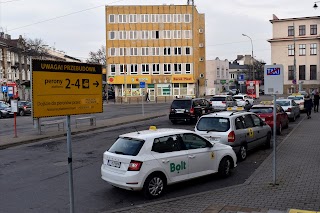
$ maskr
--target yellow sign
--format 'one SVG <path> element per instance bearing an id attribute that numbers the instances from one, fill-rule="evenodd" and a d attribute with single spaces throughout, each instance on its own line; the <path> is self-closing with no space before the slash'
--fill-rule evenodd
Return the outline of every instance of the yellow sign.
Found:
<path id="1" fill-rule="evenodd" d="M 108 76 L 108 83 L 111 84 L 126 84 L 124 83 L 131 84 L 138 84 L 143 81 L 144 82 L 147 84 L 151 84 L 151 76 L 139 75 L 125 75 L 127 76 L 122 75 L 120 76 Z"/>
<path id="2" fill-rule="evenodd" d="M 58 116 L 95 113 L 103 112 L 102 95 L 102 70 L 101 65 L 80 63 L 66 62 L 43 60 L 32 60 L 32 77 L 33 117 L 36 118 Z"/>
<path id="3" fill-rule="evenodd" d="M 194 75 L 190 75 L 186 74 L 188 75 L 173 75 L 172 78 L 172 83 L 193 83 L 195 82 L 193 76 Z"/>
<path id="4" fill-rule="evenodd" d="M 248 128 L 249 133 L 249 137 L 252 138 L 254 137 L 254 132 L 252 128 Z"/>
<path id="5" fill-rule="evenodd" d="M 315 211 L 301 210 L 295 209 L 291 209 L 290 208 L 289 213 L 320 213 Z"/>

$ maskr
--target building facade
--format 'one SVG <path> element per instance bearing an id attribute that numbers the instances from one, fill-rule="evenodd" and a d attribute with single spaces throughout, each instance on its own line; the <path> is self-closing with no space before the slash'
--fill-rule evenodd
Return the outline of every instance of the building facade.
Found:
<path id="1" fill-rule="evenodd" d="M 289 94 L 295 91 L 303 90 L 311 93 L 315 90 L 319 91 L 320 85 L 319 76 L 320 78 L 319 68 L 320 64 L 319 51 L 320 40 L 319 39 L 318 26 L 320 26 L 320 16 L 296 18 L 280 19 L 273 15 L 273 19 L 271 20 L 273 31 L 273 37 L 269 41 L 271 45 L 271 58 L 272 64 L 282 64 L 284 67 L 284 93 Z M 294 61 L 296 58 L 296 66 Z"/>
<path id="2" fill-rule="evenodd" d="M 167 98 L 168 99 L 176 97 L 195 96 L 203 95 L 205 92 L 205 24 L 205 19 L 204 14 L 199 14 L 195 6 L 189 5 L 155 5 L 153 6 L 106 6 L 106 45 L 107 77 L 108 83 L 114 86 L 116 97 L 126 99 L 140 96 L 147 92 L 151 101 Z M 140 82 L 145 82 L 145 89 L 140 89 Z"/>
<path id="3" fill-rule="evenodd" d="M 233 82 L 229 77 L 229 63 L 227 59 L 221 61 L 218 57 L 214 60 L 207 60 L 206 65 L 206 82 L 207 80 L 206 87 L 206 95 L 214 95 L 226 92 L 228 92 L 229 88 L 229 87 Z"/>

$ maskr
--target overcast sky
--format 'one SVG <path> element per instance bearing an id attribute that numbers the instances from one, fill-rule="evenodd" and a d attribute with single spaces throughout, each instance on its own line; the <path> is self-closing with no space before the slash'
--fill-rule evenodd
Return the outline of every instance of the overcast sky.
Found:
<path id="1" fill-rule="evenodd" d="M 0 7 L 0 25 L 3 31 L 9 34 L 14 38 L 18 38 L 19 34 L 29 38 L 40 38 L 47 44 L 65 52 L 69 55 L 84 60 L 88 57 L 89 51 L 97 51 L 105 42 L 105 5 L 137 5 L 186 4 L 188 0 L 70 0 L 1 0 Z M 206 47 L 207 59 L 214 59 L 218 57 L 222 59 L 234 60 L 237 55 L 246 54 L 251 54 L 251 44 L 249 38 L 242 36 L 243 33 L 251 37 L 253 41 L 253 49 L 255 58 L 263 60 L 269 64 L 271 59 L 270 46 L 267 41 L 272 35 L 272 26 L 269 20 L 272 19 L 272 14 L 276 14 L 280 18 L 286 18 L 312 16 L 320 15 L 320 9 L 316 10 L 313 9 L 314 1 L 308 0 L 304 1 L 298 0 L 195 0 L 195 4 L 200 13 L 205 13 L 206 19 Z"/>

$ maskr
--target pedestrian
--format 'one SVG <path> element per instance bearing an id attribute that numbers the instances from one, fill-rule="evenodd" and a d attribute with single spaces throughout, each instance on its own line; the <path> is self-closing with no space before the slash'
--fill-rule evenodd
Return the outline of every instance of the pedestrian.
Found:
<path id="1" fill-rule="evenodd" d="M 314 104 L 314 112 L 318 112 L 319 104 L 319 92 L 316 92 L 314 96 L 313 102 Z"/>
<path id="2" fill-rule="evenodd" d="M 147 102 L 150 101 L 148 92 L 146 92 L 146 100 Z"/>
<path id="3" fill-rule="evenodd" d="M 304 107 L 307 113 L 308 119 L 311 118 L 311 112 L 313 105 L 312 99 L 310 98 L 309 94 L 307 94 L 304 100 Z"/>

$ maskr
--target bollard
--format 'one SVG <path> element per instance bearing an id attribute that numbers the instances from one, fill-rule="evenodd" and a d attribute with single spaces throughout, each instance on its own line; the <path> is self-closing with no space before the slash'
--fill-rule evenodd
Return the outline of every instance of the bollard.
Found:
<path id="1" fill-rule="evenodd" d="M 157 97 L 155 97 L 155 100 L 157 104 Z"/>

